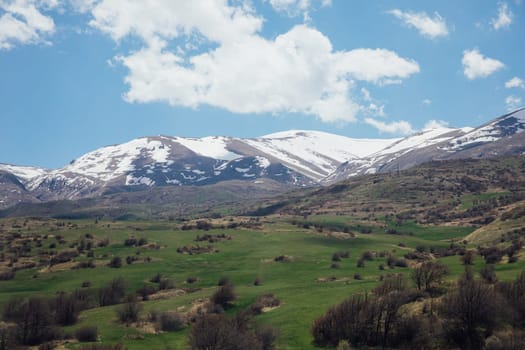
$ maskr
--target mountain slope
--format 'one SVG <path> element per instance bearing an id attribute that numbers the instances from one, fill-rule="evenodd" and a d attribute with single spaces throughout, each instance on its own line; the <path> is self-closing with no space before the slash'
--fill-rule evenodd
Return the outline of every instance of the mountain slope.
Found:
<path id="1" fill-rule="evenodd" d="M 458 129 L 444 128 L 425 130 L 396 142 L 373 154 L 343 163 L 337 170 L 325 179 L 325 183 L 333 183 L 353 176 L 372 173 L 380 173 L 404 170 L 425 162 L 436 160 L 474 158 L 487 158 L 501 156 L 506 156 L 522 154 L 525 150 L 525 109 L 521 109 L 498 118 L 477 128 L 462 128 Z"/>
<path id="2" fill-rule="evenodd" d="M 422 163 L 437 160 L 469 158 L 484 158 L 525 153 L 525 108 L 498 118 L 477 128 L 462 128 L 458 129 L 442 127 L 425 130 L 401 139 L 355 139 L 317 131 L 295 130 L 276 133 L 256 138 L 214 137 L 194 138 L 165 136 L 141 137 L 122 144 L 103 147 L 83 155 L 63 168 L 51 170 L 0 164 L 0 171 L 4 173 L 4 183 L 0 184 L 0 209 L 22 201 L 39 202 L 58 200 L 72 200 L 95 197 L 110 193 L 129 191 L 137 192 L 157 187 L 174 186 L 207 186 L 228 181 L 241 181 L 247 184 L 274 181 L 281 184 L 283 189 L 333 183 L 358 175 L 400 171 Z"/>

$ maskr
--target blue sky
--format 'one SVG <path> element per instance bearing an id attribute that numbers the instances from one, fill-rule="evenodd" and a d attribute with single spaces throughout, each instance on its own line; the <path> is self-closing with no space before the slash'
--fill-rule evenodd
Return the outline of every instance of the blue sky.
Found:
<path id="1" fill-rule="evenodd" d="M 391 137 L 409 134 L 430 125 L 475 126 L 521 106 L 525 97 L 525 52 L 523 41 L 525 30 L 525 4 L 520 0 L 496 1 L 473 1 L 265 0 L 156 0 L 147 2 L 139 0 L 0 0 L 0 163 L 60 167 L 84 153 L 106 145 L 124 142 L 137 137 L 157 134 L 199 137 L 213 135 L 253 137 L 288 129 L 314 129 L 354 137 Z"/>

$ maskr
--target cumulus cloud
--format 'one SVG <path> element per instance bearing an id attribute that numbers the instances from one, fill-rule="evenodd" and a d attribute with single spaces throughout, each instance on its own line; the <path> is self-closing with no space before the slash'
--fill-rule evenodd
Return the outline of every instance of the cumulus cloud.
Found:
<path id="1" fill-rule="evenodd" d="M 495 30 L 497 30 L 507 28 L 512 24 L 513 20 L 513 14 L 511 10 L 509 8 L 507 3 L 501 3 L 499 6 L 498 11 L 498 15 L 495 19 L 494 17 L 491 21 L 491 24 Z"/>
<path id="2" fill-rule="evenodd" d="M 495 59 L 489 58 L 486 57 L 479 52 L 477 48 L 472 50 L 467 50 L 463 52 L 462 62 L 464 70 L 464 74 L 468 79 L 472 80 L 478 78 L 484 78 L 505 67 L 505 66 L 502 62 Z"/>
<path id="3" fill-rule="evenodd" d="M 91 9 L 93 19 L 89 24 L 119 41 L 126 37 L 138 38 L 143 44 L 141 49 L 120 55 L 115 59 L 130 70 L 125 80 L 129 87 L 124 98 L 130 102 L 166 102 L 172 105 L 196 108 L 203 104 L 218 107 L 237 113 L 270 113 L 297 112 L 313 115 L 326 122 L 353 122 L 359 113 L 369 108 L 360 104 L 360 95 L 355 93 L 356 84 L 363 82 L 380 85 L 392 81 L 405 79 L 420 71 L 417 62 L 401 57 L 395 52 L 383 49 L 358 49 L 347 51 L 335 51 L 329 39 L 316 29 L 306 25 L 298 25 L 273 39 L 267 39 L 260 35 L 264 19 L 242 6 L 234 6 L 225 0 L 195 0 L 191 1 L 155 0 L 147 2 L 136 0 L 102 0 Z M 181 39 L 188 40 L 199 49 L 191 51 L 177 45 Z"/>
<path id="4" fill-rule="evenodd" d="M 432 104 L 432 101 L 429 99 L 424 99 L 420 102 L 424 105 L 428 105 L 427 106 Z"/>
<path id="5" fill-rule="evenodd" d="M 507 89 L 516 88 L 525 88 L 525 83 L 521 78 L 517 77 L 514 77 L 506 82 L 505 81 L 505 86 Z"/>
<path id="6" fill-rule="evenodd" d="M 58 6 L 58 0 L 10 0 L 5 1 L 0 1 L 0 12 L 3 12 L 0 18 L 0 50 L 7 50 L 11 49 L 17 45 L 29 44 L 46 43 L 46 38 L 55 31 L 55 25 L 53 19 L 49 16 L 44 14 L 45 11 Z"/>
<path id="7" fill-rule="evenodd" d="M 445 20 L 436 12 L 433 17 L 424 12 L 404 12 L 398 9 L 394 9 L 387 12 L 402 21 L 408 26 L 417 29 L 422 36 L 432 39 L 448 36 L 449 32 Z"/>
<path id="8" fill-rule="evenodd" d="M 406 121 L 395 121 L 390 123 L 381 121 L 371 118 L 365 118 L 365 122 L 370 125 L 377 129 L 381 133 L 386 133 L 393 134 L 408 135 L 414 132 L 414 131 L 410 123 Z"/>
<path id="9" fill-rule="evenodd" d="M 511 112 L 521 107 L 522 107 L 522 98 L 517 96 L 511 95 L 512 96 L 508 96 L 505 100 L 507 111 Z"/>

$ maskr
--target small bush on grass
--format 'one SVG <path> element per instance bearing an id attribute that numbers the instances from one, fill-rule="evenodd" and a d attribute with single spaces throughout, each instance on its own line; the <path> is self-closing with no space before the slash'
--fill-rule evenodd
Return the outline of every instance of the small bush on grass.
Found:
<path id="1" fill-rule="evenodd" d="M 185 327 L 185 323 L 182 316 L 177 313 L 166 312 L 162 312 L 158 318 L 158 326 L 160 330 L 167 332 L 171 332 L 180 330 Z"/>
<path id="2" fill-rule="evenodd" d="M 229 308 L 234 300 L 236 300 L 236 295 L 234 291 L 234 287 L 232 284 L 228 284 L 218 288 L 216 292 L 211 296 L 211 302 L 214 304 L 222 306 L 225 309 Z"/>
<path id="3" fill-rule="evenodd" d="M 79 328 L 79 329 L 75 331 L 75 338 L 80 342 L 93 342 L 97 341 L 98 335 L 98 331 L 97 327 L 90 326 L 86 326 L 86 327 Z"/>
<path id="4" fill-rule="evenodd" d="M 142 305 L 137 303 L 135 295 L 128 295 L 126 298 L 126 302 L 122 305 L 116 310 L 119 321 L 128 325 L 134 322 L 137 322 L 140 313 L 142 309 Z"/>

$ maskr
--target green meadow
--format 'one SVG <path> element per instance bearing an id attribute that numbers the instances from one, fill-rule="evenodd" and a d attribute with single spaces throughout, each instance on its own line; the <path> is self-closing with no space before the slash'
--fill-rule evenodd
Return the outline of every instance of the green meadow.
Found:
<path id="1" fill-rule="evenodd" d="M 321 223 L 333 229 L 319 229 L 313 226 L 306 228 L 289 218 L 281 217 L 261 219 L 254 227 L 214 228 L 206 231 L 193 229 L 181 230 L 181 224 L 172 222 L 84 221 L 57 222 L 52 220 L 44 223 L 37 221 L 18 219 L 16 224 L 11 220 L 2 221 L 3 235 L 17 231 L 22 238 L 40 235 L 41 241 L 38 248 L 33 241 L 30 254 L 38 262 L 38 252 L 53 250 L 57 252 L 69 249 L 88 234 L 96 241 L 109 239 L 109 246 L 91 248 L 96 268 L 72 269 L 70 264 L 57 265 L 50 269 L 40 266 L 18 270 L 14 279 L 0 282 L 0 305 L 4 305 L 10 298 L 17 296 L 38 296 L 51 297 L 59 291 L 70 292 L 81 288 L 82 283 L 88 281 L 91 289 L 102 287 L 116 277 L 123 277 L 127 283 L 127 292 L 133 293 L 145 284 L 156 286 L 148 280 L 158 273 L 175 281 L 178 293 L 166 294 L 164 298 L 141 301 L 143 318 L 152 310 L 187 312 L 196 304 L 205 301 L 216 290 L 218 279 L 228 277 L 234 285 L 238 297 L 232 309 L 226 311 L 231 314 L 248 307 L 260 295 L 272 293 L 282 302 L 279 307 L 254 317 L 255 323 L 271 325 L 279 330 L 278 349 L 315 349 L 309 332 L 312 322 L 330 307 L 355 293 L 370 292 L 379 282 L 381 277 L 393 273 L 410 274 L 410 267 L 389 268 L 385 262 L 387 254 L 402 259 L 405 254 L 419 247 L 446 247 L 452 244 L 463 244 L 463 238 L 474 230 L 470 227 L 457 227 L 421 226 L 411 223 L 396 225 L 387 222 L 372 228 L 372 232 L 364 234 L 351 229 L 359 226 L 349 217 L 314 216 L 307 219 L 311 223 Z M 129 349 L 184 349 L 186 345 L 189 328 L 174 332 L 149 332 L 139 327 L 125 325 L 118 322 L 116 312 L 118 305 L 82 310 L 78 323 L 64 329 L 69 333 L 82 326 L 97 326 L 102 343 L 122 343 Z M 499 279 L 514 279 L 525 267 L 525 259 L 512 264 L 501 262 L 496 267 Z M 439 258 L 450 270 L 446 283 L 452 283 L 464 270 L 458 256 Z M 213 245 L 217 252 L 190 255 L 177 252 L 177 247 Z M 224 234 L 232 238 L 213 243 L 195 242 L 196 236 L 204 234 Z M 124 241 L 130 237 L 147 239 L 148 246 L 125 246 Z M 365 267 L 357 267 L 357 262 L 364 251 L 375 252 L 374 260 L 365 262 Z M 348 251 L 350 256 L 339 261 L 337 269 L 332 267 L 332 255 L 340 251 Z M 106 266 L 116 255 L 124 260 L 120 269 Z M 483 258 L 475 256 L 473 269 L 477 272 L 484 264 Z M 88 260 L 85 250 L 80 256 L 74 258 L 73 264 Z M 333 231 L 335 227 L 350 227 L 349 232 Z M 126 257 L 137 256 L 137 261 L 127 265 Z M 386 229 L 394 227 L 400 234 L 387 234 Z M 66 348 L 80 347 L 78 343 L 70 342 Z M 283 262 L 274 261 L 277 256 L 287 256 Z M 57 235 L 62 236 L 62 243 L 57 245 Z M 256 278 L 263 282 L 258 285 L 253 285 Z M 2 249 L 7 255 L 5 240 Z M 189 277 L 197 280 L 190 284 Z"/>

